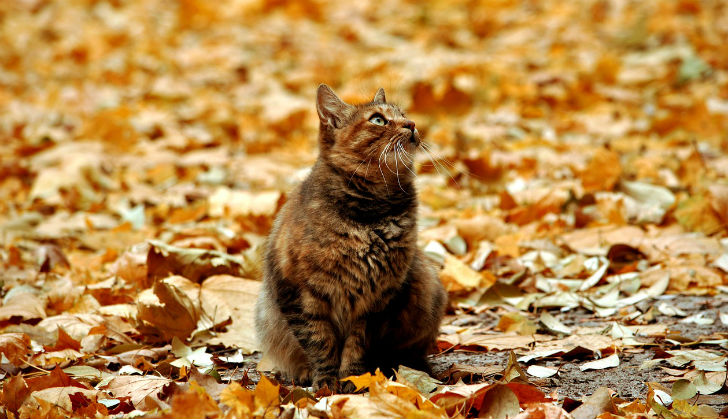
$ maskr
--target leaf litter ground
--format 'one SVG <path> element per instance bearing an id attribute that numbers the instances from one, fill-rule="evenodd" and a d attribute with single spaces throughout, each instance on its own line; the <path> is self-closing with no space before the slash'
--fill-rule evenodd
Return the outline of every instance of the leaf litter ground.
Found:
<path id="1" fill-rule="evenodd" d="M 1 415 L 8 417 L 175 416 L 198 417 L 563 417 L 705 417 L 726 416 L 726 360 L 728 313 L 728 90 L 727 9 L 722 1 L 588 2 L 365 2 L 354 6 L 326 1 L 280 2 L 184 0 L 180 2 L 71 1 L 0 1 L 0 341 Z M 315 158 L 317 122 L 313 94 L 318 83 L 328 82 L 348 101 L 366 101 L 381 86 L 410 113 L 429 147 L 417 156 L 421 246 L 434 261 L 451 302 L 432 360 L 439 384 L 417 372 L 401 370 L 393 378 L 378 374 L 351 378 L 363 391 L 356 395 L 314 395 L 287 382 L 280 386 L 256 349 L 251 310 L 260 285 L 260 250 L 278 209 Z"/>

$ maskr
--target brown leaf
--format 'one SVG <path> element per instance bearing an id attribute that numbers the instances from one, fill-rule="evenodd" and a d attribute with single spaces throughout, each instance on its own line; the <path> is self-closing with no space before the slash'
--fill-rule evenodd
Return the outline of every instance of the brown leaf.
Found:
<path id="1" fill-rule="evenodd" d="M 714 208 L 710 200 L 704 195 L 698 195 L 687 199 L 679 203 L 677 208 L 674 214 L 679 223 L 688 231 L 697 231 L 709 235 L 713 234 L 725 229 L 726 225 L 719 217 Z"/>
<path id="2" fill-rule="evenodd" d="M 186 339 L 196 327 L 200 317 L 199 296 L 199 286 L 180 276 L 172 276 L 160 281 L 155 282 L 153 289 L 142 292 L 137 299 L 138 319 L 145 322 L 154 327 L 168 340 L 175 336 L 181 339 Z"/>
<path id="3" fill-rule="evenodd" d="M 60 247 L 54 244 L 44 244 L 38 247 L 38 256 L 37 256 L 39 268 L 39 272 L 44 273 L 50 272 L 55 266 L 60 266 L 68 269 L 71 265 Z"/>
<path id="4" fill-rule="evenodd" d="M 33 358 L 32 363 L 46 369 L 54 367 L 59 367 L 63 368 L 80 359 L 84 356 L 82 353 L 73 349 L 63 349 L 56 351 L 46 352 L 38 355 Z"/>
<path id="5" fill-rule="evenodd" d="M 27 384 L 31 392 L 34 392 L 53 387 L 72 387 L 82 389 L 87 389 L 87 387 L 72 378 L 59 367 L 56 367 L 51 370 L 50 374 L 27 379 Z"/>
<path id="6" fill-rule="evenodd" d="M 220 409 L 211 396 L 195 381 L 191 381 L 188 390 L 174 394 L 170 402 L 171 409 L 160 417 L 169 419 L 183 417 L 197 419 L 206 419 L 220 415 Z"/>
<path id="7" fill-rule="evenodd" d="M 150 246 L 146 242 L 142 245 L 138 245 L 123 253 L 112 265 L 110 270 L 116 275 L 133 284 L 138 284 L 144 288 L 151 286 L 151 282 L 147 280 L 148 275 L 147 260 Z"/>
<path id="8" fill-rule="evenodd" d="M 713 209 L 724 225 L 728 224 L 728 185 L 722 184 L 715 184 L 708 187 L 710 202 Z"/>
<path id="9" fill-rule="evenodd" d="M 3 382 L 2 396 L 0 399 L 1 405 L 11 412 L 17 413 L 19 408 L 27 397 L 31 392 L 31 390 L 21 375 L 16 375 Z"/>
<path id="10" fill-rule="evenodd" d="M 214 275 L 225 274 L 242 277 L 246 276 L 247 270 L 241 260 L 225 253 L 210 250 L 196 249 L 187 249 L 170 246 L 158 241 L 149 241 L 150 245 L 147 257 L 148 279 L 155 280 L 164 278 L 170 275 L 179 275 L 199 284 L 204 279 Z"/>
<path id="11" fill-rule="evenodd" d="M 460 341 L 460 345 L 466 347 L 478 347 L 489 351 L 494 350 L 498 351 L 512 349 L 523 349 L 527 348 L 535 342 L 551 341 L 553 337 L 539 334 L 528 336 L 501 333 L 490 335 L 481 335 L 461 336 Z"/>
<path id="12" fill-rule="evenodd" d="M 466 291 L 471 291 L 477 288 L 481 290 L 486 290 L 495 283 L 496 279 L 494 275 L 486 271 L 481 272 L 477 272 L 454 256 L 449 255 L 445 255 L 445 264 L 443 269 L 440 273 L 440 279 L 448 292 L 455 293 Z"/>
<path id="13" fill-rule="evenodd" d="M 194 383 L 203 389 L 207 395 L 216 401 L 220 401 L 220 395 L 225 388 L 227 388 L 227 384 L 219 383 L 216 378 L 210 375 L 201 373 L 198 369 L 192 366 L 188 375 L 188 380 L 190 383 Z M 174 404 L 173 409 L 174 411 Z"/>
<path id="14" fill-rule="evenodd" d="M 146 376 L 118 376 L 111 379 L 103 388 L 115 397 L 130 397 L 132 403 L 136 409 L 143 410 L 152 410 L 158 408 L 165 408 L 169 405 L 163 400 L 172 392 L 176 385 L 172 380 L 165 378 L 152 375 Z"/>
<path id="15" fill-rule="evenodd" d="M 622 170 L 619 155 L 613 151 L 602 148 L 595 152 L 588 166 L 582 171 L 581 176 L 582 184 L 586 192 L 607 191 L 612 191 L 621 176 Z"/>
<path id="16" fill-rule="evenodd" d="M 559 213 L 566 199 L 558 194 L 550 194 L 545 196 L 533 204 L 517 207 L 510 211 L 506 217 L 506 221 L 512 223 L 523 226 L 532 222 L 540 220 L 546 215 L 550 213 Z"/>
<path id="17" fill-rule="evenodd" d="M 71 412 L 78 413 L 86 412 L 90 414 L 89 409 L 83 409 L 82 404 L 90 405 L 93 414 L 89 416 L 94 417 L 96 412 L 103 414 L 107 414 L 105 407 L 97 408 L 96 400 L 100 393 L 97 389 L 82 389 L 75 387 L 53 387 L 35 391 L 27 398 L 19 410 L 20 417 L 63 417 Z M 77 396 L 72 398 L 72 394 Z M 74 407 L 74 401 L 77 403 Z M 82 399 L 83 403 L 79 403 Z"/>
<path id="18" fill-rule="evenodd" d="M 44 302 L 34 294 L 26 292 L 20 292 L 8 297 L 0 309 L 0 322 L 5 322 L 14 318 L 25 321 L 37 319 L 41 319 L 46 317 Z"/>
<path id="19" fill-rule="evenodd" d="M 253 322 L 255 302 L 262 283 L 257 281 L 225 275 L 218 275 L 206 279 L 202 284 L 200 295 L 203 309 L 210 317 L 214 316 L 216 324 L 221 320 L 227 320 L 228 315 L 231 319 L 233 324 L 227 325 L 227 331 L 215 335 L 207 344 L 214 345 L 220 345 L 242 349 L 245 353 L 255 351 L 258 347 Z"/>
<path id="20" fill-rule="evenodd" d="M 45 347 L 46 352 L 55 351 L 59 351 L 65 349 L 72 349 L 78 351 L 81 349 L 81 344 L 76 340 L 66 333 L 62 327 L 57 328 L 58 337 L 56 343 L 51 347 Z"/>
<path id="21" fill-rule="evenodd" d="M 584 400 L 583 404 L 571 412 L 571 415 L 576 419 L 594 419 L 603 413 L 607 412 L 612 413 L 616 413 L 617 411 L 611 396 L 612 392 L 609 388 L 603 387 L 599 387 L 595 392 Z"/>
<path id="22" fill-rule="evenodd" d="M 57 339 L 57 330 L 61 328 L 74 340 L 82 342 L 84 338 L 88 336 L 93 328 L 104 324 L 104 319 L 101 315 L 82 313 L 84 314 L 63 314 L 46 318 L 36 325 L 35 328 L 44 332 L 43 335 L 52 334 L 55 339 L 51 342 L 38 342 L 46 345 L 52 345 Z"/>
<path id="23" fill-rule="evenodd" d="M 4 333 L 0 335 L 0 351 L 13 365 L 18 366 L 23 365 L 25 360 L 27 361 L 29 353 L 31 353 L 31 346 L 30 337 L 24 333 Z"/>
<path id="24" fill-rule="evenodd" d="M 518 398 L 508 386 L 500 384 L 496 384 L 486 392 L 483 398 L 482 404 L 478 413 L 480 417 L 489 417 L 495 419 L 504 419 L 515 416 L 520 412 L 520 408 Z"/>

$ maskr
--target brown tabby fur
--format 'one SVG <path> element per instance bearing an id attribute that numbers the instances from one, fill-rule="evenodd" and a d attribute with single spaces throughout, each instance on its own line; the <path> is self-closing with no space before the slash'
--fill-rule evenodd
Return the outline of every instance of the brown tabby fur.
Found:
<path id="1" fill-rule="evenodd" d="M 345 104 L 325 85 L 320 85 L 317 96 L 317 108 L 320 119 L 320 155 L 309 176 L 292 194 L 278 215 L 268 241 L 265 257 L 263 287 L 256 306 L 256 328 L 263 351 L 285 375 L 299 383 L 312 382 L 315 388 L 339 389 L 339 379 L 377 368 L 395 368 L 401 364 L 429 371 L 425 355 L 434 342 L 445 307 L 446 294 L 436 275 L 417 246 L 416 210 L 417 204 L 412 159 L 421 139 L 412 121 L 407 120 L 398 107 L 386 103 L 384 92 L 381 88 L 372 102 L 358 105 Z M 351 383 L 347 382 L 341 390 L 352 391 Z"/>

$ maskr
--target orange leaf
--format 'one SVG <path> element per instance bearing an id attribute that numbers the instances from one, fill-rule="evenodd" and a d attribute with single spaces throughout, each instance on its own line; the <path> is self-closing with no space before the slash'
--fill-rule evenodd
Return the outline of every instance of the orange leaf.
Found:
<path id="1" fill-rule="evenodd" d="M 612 190 L 621 176 L 622 170 L 619 155 L 613 151 L 601 148 L 594 155 L 592 159 L 586 168 L 581 174 L 582 184 L 586 192 L 604 191 L 608 191 Z"/>
<path id="2" fill-rule="evenodd" d="M 0 335 L 0 353 L 4 354 L 13 365 L 18 366 L 22 365 L 23 361 L 27 360 L 28 355 L 31 351 L 31 346 L 30 337 L 24 333 L 5 333 Z"/>
<path id="3" fill-rule="evenodd" d="M 59 327 L 57 330 L 58 332 L 58 337 L 56 342 L 54 346 L 44 348 L 47 352 L 56 351 L 60 351 L 66 349 L 72 349 L 76 351 L 80 351 L 81 347 L 80 343 L 69 335 L 64 329 Z"/>

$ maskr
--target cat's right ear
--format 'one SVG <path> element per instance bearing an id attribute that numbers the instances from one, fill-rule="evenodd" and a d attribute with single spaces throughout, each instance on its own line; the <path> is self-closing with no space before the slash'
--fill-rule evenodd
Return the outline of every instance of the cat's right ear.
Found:
<path id="1" fill-rule="evenodd" d="M 332 91 L 330 87 L 325 84 L 320 84 L 317 91 L 317 111 L 321 122 L 326 125 L 337 128 L 340 128 L 345 120 L 349 117 L 354 109 L 354 107 L 344 102 Z"/>

